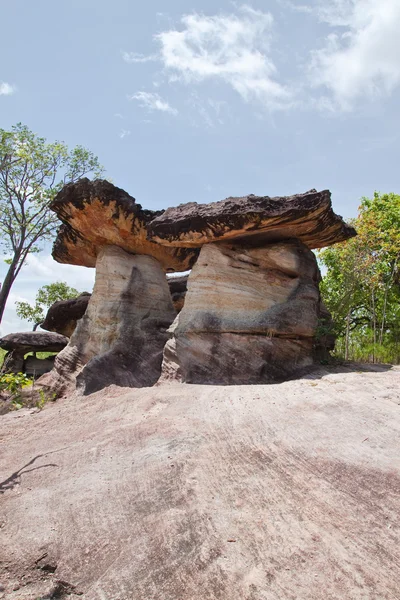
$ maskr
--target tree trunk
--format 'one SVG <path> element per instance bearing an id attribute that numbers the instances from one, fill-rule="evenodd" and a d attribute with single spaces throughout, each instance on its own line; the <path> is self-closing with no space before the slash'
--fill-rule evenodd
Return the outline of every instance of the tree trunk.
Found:
<path id="1" fill-rule="evenodd" d="M 376 313 L 375 296 L 373 288 L 372 290 L 372 301 L 373 321 L 373 353 L 372 362 L 375 363 L 376 347 Z"/>
<path id="2" fill-rule="evenodd" d="M 384 302 L 382 320 L 380 332 L 380 337 L 379 342 L 382 346 L 383 342 L 383 338 L 385 326 L 386 313 L 389 287 L 393 279 L 395 272 L 397 264 L 397 258 L 394 262 L 390 277 L 385 287 Z"/>
<path id="3" fill-rule="evenodd" d="M 7 300 L 13 284 L 15 277 L 15 272 L 18 260 L 15 256 L 12 262 L 1 286 L 0 293 L 0 323 L 1 323 L 4 312 L 6 305 Z"/>
<path id="4" fill-rule="evenodd" d="M 351 308 L 350 308 L 347 315 L 346 320 L 346 326 L 345 345 L 345 360 L 349 360 L 349 344 L 350 326 Z"/>

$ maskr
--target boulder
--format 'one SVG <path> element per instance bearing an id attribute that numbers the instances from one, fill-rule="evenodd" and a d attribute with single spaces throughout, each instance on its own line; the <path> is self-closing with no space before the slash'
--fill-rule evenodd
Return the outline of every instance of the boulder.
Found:
<path id="1" fill-rule="evenodd" d="M 149 239 L 171 247 L 197 248 L 209 242 L 222 241 L 230 241 L 258 246 L 284 239 L 297 238 L 310 248 L 319 248 L 343 241 L 356 235 L 356 231 L 333 212 L 330 192 L 326 190 L 319 192 L 313 189 L 306 193 L 285 197 L 274 197 L 249 195 L 242 197 L 231 197 L 219 202 L 207 204 L 199 204 L 192 202 L 168 209 L 153 218 L 147 226 Z"/>
<path id="2" fill-rule="evenodd" d="M 262 383 L 282 380 L 291 376 L 303 368 L 312 364 L 312 353 L 314 338 L 318 323 L 319 297 L 318 283 L 320 276 L 315 257 L 307 247 L 296 239 L 259 248 L 251 248 L 221 244 L 208 244 L 202 248 L 199 258 L 188 279 L 188 290 L 183 308 L 170 330 L 171 339 L 165 347 L 161 381 L 175 379 L 188 383 L 219 384 L 239 384 Z"/>
<path id="3" fill-rule="evenodd" d="M 70 338 L 76 327 L 77 321 L 82 318 L 85 313 L 91 294 L 86 292 L 85 292 L 73 299 L 57 301 L 49 308 L 44 321 L 41 323 L 40 327 L 45 330 L 59 333 Z"/>
<path id="4" fill-rule="evenodd" d="M 117 246 L 105 246 L 99 252 L 96 265 L 96 277 L 94 289 L 84 316 L 78 323 L 67 347 L 58 355 L 53 372 L 41 382 L 60 394 L 76 386 L 82 394 L 88 394 L 113 384 L 125 387 L 140 387 L 153 385 L 160 377 L 163 348 L 168 338 L 167 330 L 176 315 L 164 272 L 157 260 L 150 256 L 129 254 Z"/>
<path id="5" fill-rule="evenodd" d="M 101 249 L 108 245 L 118 246 L 130 253 L 152 256 L 158 260 L 165 271 L 184 271 L 190 269 L 198 254 L 197 249 L 165 247 L 147 239 L 147 224 L 163 211 L 144 210 L 129 194 L 105 180 L 90 181 L 84 178 L 77 182 L 66 185 L 55 198 L 50 207 L 64 224 L 59 230 L 53 249 L 53 257 L 57 262 L 91 267 L 95 266 L 97 257 Z"/>

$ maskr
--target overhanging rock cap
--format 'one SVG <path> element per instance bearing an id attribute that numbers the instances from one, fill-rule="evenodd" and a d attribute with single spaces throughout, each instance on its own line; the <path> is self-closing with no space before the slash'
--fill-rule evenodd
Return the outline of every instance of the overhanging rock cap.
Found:
<path id="1" fill-rule="evenodd" d="M 194 249 L 167 247 L 147 238 L 147 224 L 163 211 L 145 210 L 125 191 L 104 180 L 91 181 L 84 178 L 75 183 L 67 184 L 56 196 L 50 207 L 64 224 L 60 228 L 53 247 L 53 257 L 57 262 L 91 267 L 95 266 L 97 255 L 101 247 L 108 245 L 116 245 L 130 253 L 150 255 L 157 259 L 166 271 L 183 271 L 191 268 L 197 257 L 198 251 Z"/>
<path id="2" fill-rule="evenodd" d="M 306 193 L 283 197 L 274 197 L 249 195 L 241 197 L 230 197 L 222 201 L 208 204 L 189 203 L 165 210 L 162 214 L 155 216 L 147 226 L 149 239 L 158 243 L 176 247 L 196 248 L 211 242 L 226 241 L 258 245 L 282 239 L 297 238 L 311 249 L 324 247 L 343 241 L 356 235 L 354 228 L 345 223 L 342 218 L 333 212 L 329 190 L 318 192 L 314 188 Z"/>

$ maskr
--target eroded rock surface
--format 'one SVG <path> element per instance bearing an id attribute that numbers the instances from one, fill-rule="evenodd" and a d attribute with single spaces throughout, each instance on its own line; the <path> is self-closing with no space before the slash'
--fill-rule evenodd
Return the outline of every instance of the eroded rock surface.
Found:
<path id="1" fill-rule="evenodd" d="M 0 494 L 1 504 L 0 551 L 0 578 L 6 600 L 62 599 L 81 600 L 398 600 L 400 585 L 400 367 L 349 364 L 345 367 L 315 370 L 305 378 L 274 385 L 222 387 L 177 385 L 131 390 L 110 388 L 89 397 L 48 404 L 41 412 L 24 410 L 0 417 Z M 65 595 L 54 592 L 60 580 L 65 583 Z M 53 575 L 42 568 L 46 563 L 57 567 Z"/>
<path id="2" fill-rule="evenodd" d="M 224 384 L 259 383 L 284 379 L 312 363 L 313 340 L 318 324 L 319 296 L 318 285 L 320 276 L 315 257 L 300 241 L 294 240 L 270 245 L 264 248 L 248 248 L 219 244 L 204 245 L 188 280 L 188 290 L 183 308 L 171 329 L 172 338 L 167 344 L 164 355 L 162 380 L 176 378 L 188 383 Z"/>
<path id="3" fill-rule="evenodd" d="M 311 189 L 309 192 L 286 197 L 274 197 L 249 195 L 242 197 L 231 197 L 219 202 L 205 204 L 189 203 L 167 209 L 162 214 L 155 216 L 148 225 L 149 239 L 168 246 L 183 247 L 197 247 L 210 242 L 219 241 L 230 241 L 251 243 L 256 246 L 282 239 L 297 238 L 310 248 L 321 248 L 347 239 L 356 235 L 355 230 L 344 222 L 341 217 L 333 212 L 330 192 L 326 190 L 319 192 Z"/>
<path id="4" fill-rule="evenodd" d="M 77 385 L 78 390 L 85 394 L 116 384 L 125 387 L 152 386 L 160 376 L 163 348 L 168 338 L 166 331 L 176 315 L 164 272 L 157 260 L 149 256 L 129 254 L 116 246 L 105 246 L 100 252 L 97 260 L 95 286 L 85 314 L 78 324 L 67 347 L 57 358 L 50 380 L 42 382 L 61 393 Z"/>
<path id="5" fill-rule="evenodd" d="M 76 327 L 77 321 L 82 318 L 85 313 L 91 294 L 89 293 L 82 293 L 77 298 L 66 300 L 56 301 L 48 310 L 45 319 L 40 325 L 42 329 L 53 332 L 59 333 L 70 338 Z"/>
<path id="6" fill-rule="evenodd" d="M 146 226 L 155 216 L 160 215 L 162 211 L 145 210 L 125 191 L 104 180 L 89 181 L 85 178 L 77 182 L 66 185 L 55 198 L 51 207 L 64 224 L 59 230 L 53 249 L 53 258 L 59 262 L 91 267 L 95 266 L 98 253 L 105 245 L 115 245 L 131 253 L 153 256 L 158 260 L 166 271 L 184 271 L 191 268 L 198 254 L 196 250 L 184 248 L 167 248 L 148 240 Z"/>

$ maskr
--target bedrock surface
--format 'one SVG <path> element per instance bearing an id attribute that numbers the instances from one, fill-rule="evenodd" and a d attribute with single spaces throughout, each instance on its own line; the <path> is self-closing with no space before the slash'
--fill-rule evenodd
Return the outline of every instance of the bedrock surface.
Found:
<path id="1" fill-rule="evenodd" d="M 0 579 L 6 600 L 35 600 L 61 590 L 88 600 L 328 600 L 394 600 L 400 588 L 400 370 L 375 367 L 375 373 L 356 365 L 335 372 L 319 371 L 300 380 L 277 385 L 225 387 L 175 385 L 135 390 L 110 389 L 88 397 L 51 402 L 40 412 L 23 410 L 0 417 L 0 493 Z"/>

